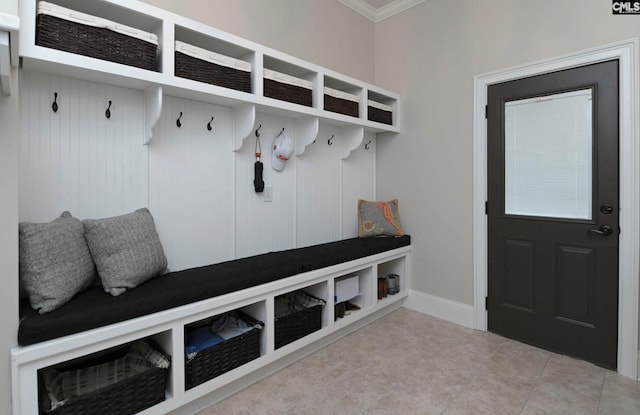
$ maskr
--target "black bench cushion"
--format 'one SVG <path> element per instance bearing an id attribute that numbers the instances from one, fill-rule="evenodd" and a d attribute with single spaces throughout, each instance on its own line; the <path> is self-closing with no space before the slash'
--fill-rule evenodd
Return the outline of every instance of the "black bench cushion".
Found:
<path id="1" fill-rule="evenodd" d="M 30 307 L 28 301 L 21 303 L 21 319 L 18 332 L 18 344 L 24 346 L 100 327 L 232 292 L 295 275 L 402 247 L 410 244 L 410 237 L 406 235 L 398 238 L 356 238 L 289 250 L 274 252 L 166 274 L 153 279 L 116 297 L 104 292 L 102 286 L 94 286 L 77 295 L 69 302 L 50 313 L 39 314 Z"/>

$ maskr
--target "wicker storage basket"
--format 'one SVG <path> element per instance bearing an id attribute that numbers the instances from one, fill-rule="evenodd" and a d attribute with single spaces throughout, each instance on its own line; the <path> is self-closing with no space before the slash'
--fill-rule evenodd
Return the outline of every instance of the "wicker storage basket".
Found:
<path id="1" fill-rule="evenodd" d="M 264 324 L 239 311 L 234 311 L 235 315 L 254 327 L 249 331 L 238 336 L 233 337 L 205 350 L 199 351 L 196 356 L 189 360 L 185 358 L 185 388 L 190 389 L 202 383 L 238 367 L 259 357 L 260 357 L 260 337 L 262 328 Z M 210 324 L 210 319 L 205 322 L 196 323 L 198 327 L 206 324 Z"/>
<path id="2" fill-rule="evenodd" d="M 122 25 L 103 19 L 71 10 L 49 3 L 40 1 L 38 5 L 38 12 L 36 20 L 36 45 L 55 49 L 127 65 L 157 71 L 157 52 L 158 44 L 156 35 Z"/>
<path id="3" fill-rule="evenodd" d="M 382 123 L 392 125 L 392 110 L 389 106 L 370 100 L 368 102 L 368 120 Z"/>
<path id="4" fill-rule="evenodd" d="M 275 328 L 275 348 L 277 349 L 303 337 L 320 329 L 322 324 L 322 310 L 325 302 L 301 291 L 290 293 L 276 298 L 276 308 L 278 308 L 278 302 L 290 302 L 290 299 L 285 297 L 292 295 L 297 295 L 306 296 L 312 305 L 285 315 L 280 316 L 276 315 Z"/>
<path id="5" fill-rule="evenodd" d="M 52 402 L 50 396 L 54 387 L 46 381 L 48 377 L 46 371 L 50 375 L 59 375 L 67 373 L 74 380 L 79 372 L 88 368 L 106 364 L 122 358 L 128 353 L 129 347 L 120 347 L 69 362 L 39 371 L 40 395 L 40 414 L 69 415 L 128 415 L 137 413 L 145 409 L 164 401 L 169 368 L 152 367 L 112 385 L 104 387 L 93 392 L 68 399 L 63 405 L 52 408 Z M 169 357 L 163 354 L 158 347 L 149 342 L 153 349 L 168 361 Z"/>
<path id="6" fill-rule="evenodd" d="M 229 57 L 188 44 L 180 41 L 175 41 L 175 76 L 251 93 L 251 63 Z"/>
<path id="7" fill-rule="evenodd" d="M 311 107 L 312 105 L 312 83 L 303 79 L 298 78 L 264 68 L 264 96 L 293 103 Z"/>
<path id="8" fill-rule="evenodd" d="M 359 100 L 357 96 L 341 91 L 326 87 L 325 86 L 324 95 L 324 110 L 355 117 L 359 117 Z"/>

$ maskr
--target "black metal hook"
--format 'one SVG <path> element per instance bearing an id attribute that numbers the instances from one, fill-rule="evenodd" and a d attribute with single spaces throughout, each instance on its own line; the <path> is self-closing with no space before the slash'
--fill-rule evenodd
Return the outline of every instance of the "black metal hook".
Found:
<path id="1" fill-rule="evenodd" d="M 58 92 L 54 92 L 54 101 L 51 106 L 52 109 L 54 113 L 58 113 L 57 112 L 59 108 L 59 107 L 57 103 Z"/>
<path id="2" fill-rule="evenodd" d="M 182 125 L 181 120 L 181 118 L 183 114 L 183 112 L 180 112 L 180 114 L 177 120 L 176 119 L 176 124 L 179 129 Z"/>
<path id="3" fill-rule="evenodd" d="M 110 99 L 108 102 L 108 107 L 106 111 L 105 110 L 105 115 L 107 119 L 110 119 L 111 115 L 111 111 L 110 110 L 112 103 L 112 102 Z"/>
<path id="4" fill-rule="evenodd" d="M 365 144 L 365 150 L 369 150 L 370 148 L 371 140 L 369 140 L 369 142 Z"/>
<path id="5" fill-rule="evenodd" d="M 332 141 L 334 137 L 334 134 L 331 134 L 333 135 L 329 138 L 328 143 L 328 145 L 332 145 L 333 143 Z"/>
<path id="6" fill-rule="evenodd" d="M 259 130 L 260 130 L 262 126 L 262 124 L 260 124 L 258 128 L 255 131 L 255 135 L 258 139 L 260 136 Z"/>
<path id="7" fill-rule="evenodd" d="M 278 135 L 280 135 L 284 133 L 285 129 L 286 128 L 282 128 L 282 129 Z"/>
<path id="8" fill-rule="evenodd" d="M 207 125 L 207 130 L 210 131 L 212 130 L 212 126 L 211 123 L 213 122 L 214 118 L 212 115 L 211 119 Z"/>

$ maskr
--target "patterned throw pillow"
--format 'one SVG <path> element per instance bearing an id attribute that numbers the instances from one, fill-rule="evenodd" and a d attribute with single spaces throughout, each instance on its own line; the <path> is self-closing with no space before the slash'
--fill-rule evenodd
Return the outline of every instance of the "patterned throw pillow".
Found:
<path id="1" fill-rule="evenodd" d="M 100 278 L 105 291 L 114 296 L 119 295 L 164 272 L 167 266 L 167 260 L 151 215 L 147 208 L 141 208 L 132 213 L 104 219 L 89 219 L 83 221 L 86 238 Z"/>
<path id="2" fill-rule="evenodd" d="M 60 217 L 49 223 L 40 223 L 20 222 L 19 227 L 19 245 L 20 281 L 29 298 L 32 307 L 42 314 L 53 310 L 63 305 L 79 292 L 89 287 L 95 279 L 96 274 L 94 264 L 85 239 L 82 222 L 78 219 L 71 216 L 70 212 L 64 212 Z"/>
<path id="3" fill-rule="evenodd" d="M 398 199 L 387 202 L 376 202 L 361 200 L 358 201 L 358 212 L 359 226 L 358 237 L 364 237 L 391 236 L 403 236 L 404 234 L 401 225 L 398 207 Z"/>

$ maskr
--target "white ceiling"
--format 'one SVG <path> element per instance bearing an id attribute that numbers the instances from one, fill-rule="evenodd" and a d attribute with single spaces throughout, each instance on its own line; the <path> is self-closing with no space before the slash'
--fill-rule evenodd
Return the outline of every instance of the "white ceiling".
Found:
<path id="1" fill-rule="evenodd" d="M 427 0 L 337 0 L 374 22 L 378 22 L 410 8 Z"/>

